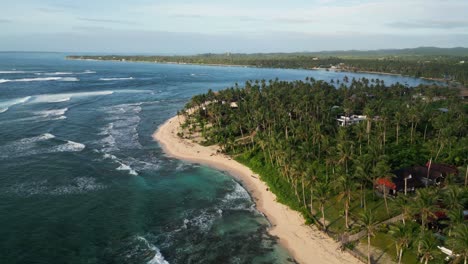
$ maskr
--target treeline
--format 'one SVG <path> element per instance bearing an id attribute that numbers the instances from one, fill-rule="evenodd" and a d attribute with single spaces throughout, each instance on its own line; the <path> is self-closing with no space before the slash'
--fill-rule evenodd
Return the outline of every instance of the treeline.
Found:
<path id="1" fill-rule="evenodd" d="M 429 160 L 440 163 L 446 163 L 465 168 L 468 162 L 467 107 L 454 89 L 431 86 L 421 86 L 410 88 L 400 84 L 387 86 L 379 79 L 341 80 L 338 88 L 326 82 L 307 79 L 303 81 L 286 82 L 277 80 L 248 81 L 243 88 L 237 86 L 217 92 L 211 92 L 193 97 L 180 114 L 186 116 L 185 133 L 200 133 L 206 140 L 205 144 L 219 144 L 222 149 L 260 174 L 280 201 L 303 213 L 306 218 L 338 236 L 347 233 L 354 234 L 364 229 L 368 230 L 369 241 L 377 246 L 384 247 L 405 263 L 417 263 L 416 259 L 444 261 L 437 246 L 444 245 L 454 250 L 462 259 L 468 257 L 468 225 L 463 219 L 463 208 L 467 208 L 467 189 L 464 173 L 448 178 L 444 187 L 422 189 L 413 194 L 389 200 L 384 192 L 383 199 L 375 194 L 374 187 L 377 178 L 392 178 L 391 170 L 414 165 L 423 165 Z M 437 240 L 429 226 L 438 211 L 444 211 L 448 217 L 441 234 L 446 237 L 445 242 Z M 366 120 L 350 126 L 338 126 L 336 119 L 338 115 L 362 114 L 367 116 Z M 399 214 L 403 214 L 403 221 L 390 226 L 380 226 L 376 224 Z M 196 109 L 189 116 L 187 109 Z"/>
<path id="2" fill-rule="evenodd" d="M 379 57 L 378 53 L 373 55 L 369 55 L 357 53 L 324 53 L 284 53 L 262 54 L 203 54 L 191 56 L 119 56 L 115 55 L 101 56 L 69 56 L 70 59 L 85 59 L 152 62 L 170 63 L 208 64 L 231 65 L 238 65 L 258 67 L 283 68 L 300 68 L 304 69 L 337 67 L 338 69 L 350 71 L 370 71 L 399 74 L 417 77 L 433 78 L 451 81 L 456 81 L 464 85 L 468 85 L 468 55 L 461 56 L 445 55 L 423 55 L 413 54 L 383 55 Z M 465 61 L 467 63 L 459 63 Z"/>

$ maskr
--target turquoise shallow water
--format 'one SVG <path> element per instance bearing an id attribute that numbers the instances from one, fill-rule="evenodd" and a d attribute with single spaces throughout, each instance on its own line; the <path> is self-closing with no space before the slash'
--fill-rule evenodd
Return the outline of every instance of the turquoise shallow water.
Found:
<path id="1" fill-rule="evenodd" d="M 290 70 L 135 63 L 124 63 L 64 60 L 65 54 L 45 53 L 0 53 L 0 238 L 0 263 L 287 263 L 289 256 L 266 231 L 269 223 L 256 209 L 247 192 L 227 174 L 195 164 L 189 164 L 165 157 L 160 148 L 151 138 L 153 132 L 187 102 L 191 96 L 211 89 L 218 90 L 251 79 L 303 79 L 308 76 L 325 80 L 340 78 L 344 76 L 384 79 L 386 83 L 399 82 L 413 85 L 423 82 L 419 79 L 380 75 L 338 73 L 322 71 Z"/>

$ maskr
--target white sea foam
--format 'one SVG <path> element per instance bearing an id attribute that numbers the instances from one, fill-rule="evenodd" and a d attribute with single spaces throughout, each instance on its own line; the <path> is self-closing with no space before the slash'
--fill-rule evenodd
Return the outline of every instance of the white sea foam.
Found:
<path id="1" fill-rule="evenodd" d="M 169 264 L 169 262 L 165 260 L 159 249 L 154 245 L 148 242 L 145 238 L 141 236 L 137 236 L 137 239 L 140 241 L 144 242 L 145 244 L 154 254 L 153 258 L 146 263 L 148 264 Z"/>
<path id="2" fill-rule="evenodd" d="M 234 189 L 230 192 L 226 194 L 222 200 L 221 209 L 228 210 L 245 210 L 250 211 L 254 213 L 261 213 L 256 210 L 255 205 L 246 189 L 237 182 L 235 182 Z"/>
<path id="3" fill-rule="evenodd" d="M 131 175 L 138 176 L 138 173 L 130 167 L 130 166 L 123 163 L 120 163 L 120 166 L 115 170 L 129 171 L 127 172 Z"/>
<path id="4" fill-rule="evenodd" d="M 105 159 L 110 159 L 119 164 L 119 167 L 115 169 L 121 171 L 128 171 L 129 174 L 134 176 L 138 176 L 138 173 L 128 165 L 114 155 L 107 153 L 105 153 L 104 156 Z"/>
<path id="5" fill-rule="evenodd" d="M 79 74 L 92 74 L 96 73 L 95 71 L 87 70 L 86 70 L 82 72 L 63 72 L 59 71 L 55 72 L 36 72 L 35 75 L 52 76 L 68 75 Z"/>
<path id="6" fill-rule="evenodd" d="M 30 182 L 17 184 L 10 187 L 5 190 L 5 193 L 13 193 L 17 195 L 26 196 L 39 195 L 62 195 L 83 193 L 100 190 L 106 188 L 106 186 L 101 184 L 97 183 L 95 178 L 89 177 L 78 177 L 71 180 L 70 184 L 63 185 L 59 186 L 52 186 L 47 180 L 37 181 Z"/>
<path id="7" fill-rule="evenodd" d="M 51 103 L 55 103 L 66 102 L 71 100 L 71 97 L 67 97 L 63 98 L 58 98 L 55 100 L 48 101 Z"/>
<path id="8" fill-rule="evenodd" d="M 131 80 L 135 79 L 132 77 L 114 77 L 112 78 L 99 78 L 99 80 L 103 81 L 107 81 L 122 80 Z"/>
<path id="9" fill-rule="evenodd" d="M 22 71 L 10 70 L 8 71 L 0 71 L 0 74 L 18 74 L 31 73 L 28 71 Z"/>
<path id="10" fill-rule="evenodd" d="M 65 114 L 68 110 L 68 108 L 62 108 L 64 109 L 59 109 L 47 110 L 35 112 L 36 115 L 39 115 L 46 118 L 47 117 L 56 117 L 65 115 Z"/>
<path id="11" fill-rule="evenodd" d="M 140 106 L 142 104 L 122 104 L 109 107 L 103 109 L 109 116 L 107 120 L 111 121 L 107 126 L 101 129 L 100 135 L 106 136 L 105 138 L 101 139 L 102 149 L 106 152 L 122 149 L 138 149 L 143 148 L 139 142 L 139 138 L 137 128 L 141 119 L 138 115 L 142 110 Z"/>
<path id="12" fill-rule="evenodd" d="M 71 100 L 71 98 L 75 98 L 86 97 L 97 96 L 110 95 L 114 93 L 114 91 L 94 91 L 96 92 L 92 92 L 70 93 L 48 94 L 37 95 L 36 94 L 30 102 L 31 103 L 52 103 L 63 102 Z"/>
<path id="13" fill-rule="evenodd" d="M 0 83 L 13 82 L 30 82 L 49 81 L 69 81 L 67 82 L 79 81 L 79 79 L 75 77 L 41 77 L 39 78 L 31 78 L 13 79 L 0 79 Z"/>
<path id="14" fill-rule="evenodd" d="M 84 144 L 75 142 L 73 141 L 67 141 L 67 143 L 60 145 L 57 146 L 52 149 L 51 152 L 78 152 L 82 151 L 86 147 Z"/>
<path id="15" fill-rule="evenodd" d="M 222 210 L 218 209 L 214 211 L 210 210 L 202 210 L 201 213 L 194 217 L 190 219 L 184 219 L 184 225 L 182 225 L 186 228 L 190 227 L 194 227 L 198 228 L 201 232 L 208 232 L 211 228 L 212 227 L 215 220 L 222 216 Z"/>
<path id="16" fill-rule="evenodd" d="M 15 105 L 26 103 L 29 99 L 30 101 L 31 96 L 26 96 L 28 97 L 18 98 L 17 98 L 1 102 L 0 103 L 0 113 L 2 113 L 8 111 L 10 107 L 11 107 Z"/>
<path id="17" fill-rule="evenodd" d="M 38 111 L 34 113 L 37 116 L 41 118 L 40 122 L 41 121 L 46 121 L 61 120 L 66 119 L 65 113 L 68 111 L 68 108 L 64 108 L 62 109 L 58 109 L 48 110 Z"/>
<path id="18" fill-rule="evenodd" d="M 55 188 L 51 188 L 51 190 L 47 192 L 47 194 L 54 195 L 61 195 L 72 194 L 85 193 L 87 192 L 100 190 L 106 188 L 105 185 L 100 184 L 96 183 L 96 179 L 91 177 L 78 177 L 73 179 L 71 184 L 67 185 L 60 186 Z"/>
<path id="19" fill-rule="evenodd" d="M 227 200 L 236 200 L 238 199 L 249 200 L 250 202 L 251 198 L 249 194 L 240 184 L 236 182 L 235 185 L 234 190 L 226 195 L 224 199 Z"/>
<path id="20" fill-rule="evenodd" d="M 7 145 L 0 146 L 0 159 L 5 158 L 11 158 L 28 156 L 32 155 L 52 153 L 71 152 L 78 152 L 83 150 L 86 146 L 83 144 L 77 142 L 65 140 L 66 143 L 58 144 L 51 146 L 51 142 L 46 144 L 40 142 L 43 142 L 56 138 L 54 134 L 46 133 L 38 136 L 20 139 L 6 144 Z M 59 142 L 62 140 L 56 140 Z"/>
<path id="21" fill-rule="evenodd" d="M 45 133 L 38 136 L 27 138 L 21 139 L 15 142 L 17 142 L 23 144 L 29 144 L 41 141 L 43 141 L 55 138 L 55 135 L 49 133 Z"/>
<path id="22" fill-rule="evenodd" d="M 35 75 L 44 75 L 48 76 L 63 75 L 71 75 L 75 73 L 71 72 L 49 72 L 47 73 L 35 73 Z"/>

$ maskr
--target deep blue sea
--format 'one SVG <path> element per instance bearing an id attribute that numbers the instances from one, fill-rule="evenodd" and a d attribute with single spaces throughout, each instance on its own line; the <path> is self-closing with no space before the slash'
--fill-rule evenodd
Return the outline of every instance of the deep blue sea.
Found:
<path id="1" fill-rule="evenodd" d="M 130 63 L 65 60 L 66 53 L 0 53 L 0 263 L 276 263 L 288 263 L 289 255 L 266 231 L 270 223 L 256 210 L 248 193 L 230 175 L 196 164 L 190 164 L 166 157 L 151 135 L 164 121 L 174 115 L 193 95 L 205 92 L 209 89 L 218 90 L 247 80 L 270 79 L 296 80 L 311 77 L 322 80 L 341 79 L 345 76 L 383 79 L 387 84 L 398 82 L 413 86 L 425 81 L 420 79 L 392 76 L 318 71 L 137 63 Z"/>

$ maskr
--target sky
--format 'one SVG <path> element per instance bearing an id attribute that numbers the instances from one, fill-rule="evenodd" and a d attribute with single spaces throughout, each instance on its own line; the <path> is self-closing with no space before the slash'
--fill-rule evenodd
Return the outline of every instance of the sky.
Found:
<path id="1" fill-rule="evenodd" d="M 8 1 L 0 1 L 0 51 L 48 51 L 71 52 L 181 54 L 236 52 L 250 53 L 259 52 L 285 52 L 339 50 L 364 50 L 428 46 L 447 47 L 468 46 L 468 0 L 381 0 L 371 1 L 337 0 L 201 0 L 194 1 L 182 0 L 23 0 Z"/>

